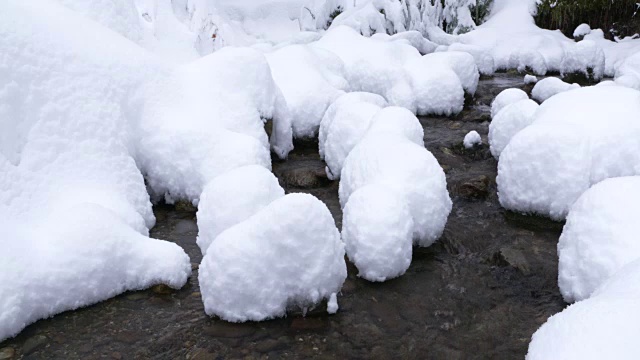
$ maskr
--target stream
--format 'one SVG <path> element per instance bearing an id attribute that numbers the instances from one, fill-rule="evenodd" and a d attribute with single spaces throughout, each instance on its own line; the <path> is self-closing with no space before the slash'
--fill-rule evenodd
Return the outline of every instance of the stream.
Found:
<path id="1" fill-rule="evenodd" d="M 443 237 L 429 248 L 414 248 L 412 265 L 403 277 L 383 283 L 371 283 L 358 278 L 355 266 L 348 264 L 349 274 L 339 297 L 340 311 L 334 315 L 327 315 L 323 304 L 303 318 L 300 314 L 291 314 L 286 318 L 257 323 L 233 324 L 206 316 L 198 288 L 197 267 L 202 257 L 196 243 L 197 227 L 194 209 L 164 205 L 154 206 L 157 223 L 150 236 L 175 242 L 184 248 L 193 261 L 194 273 L 185 287 L 177 292 L 160 285 L 146 291 L 130 292 L 87 308 L 63 313 L 29 326 L 19 335 L 0 344 L 0 359 L 264 359 L 268 358 L 371 359 L 524 359 L 532 333 L 552 315 L 565 307 L 557 287 L 557 264 L 556 245 L 563 225 L 546 219 L 510 213 L 499 206 L 496 188 L 497 161 L 491 156 L 487 142 L 491 100 L 501 91 L 510 87 L 524 87 L 521 75 L 498 74 L 481 80 L 473 103 L 455 118 L 427 117 L 419 118 L 425 129 L 425 144 L 445 170 L 453 207 Z M 287 192 L 307 192 L 316 196 L 329 207 L 340 229 L 342 216 L 338 199 L 338 183 L 327 180 L 315 142 L 299 142 L 286 161 L 273 160 L 273 170 Z M 484 145 L 472 150 L 463 149 L 462 138 L 473 129 L 482 135 Z"/>

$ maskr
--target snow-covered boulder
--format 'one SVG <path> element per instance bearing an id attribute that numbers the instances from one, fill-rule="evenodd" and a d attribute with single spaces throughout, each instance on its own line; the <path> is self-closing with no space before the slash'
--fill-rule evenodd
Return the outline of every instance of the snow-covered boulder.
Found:
<path id="1" fill-rule="evenodd" d="M 323 203 L 309 194 L 289 194 L 274 201 L 251 217 L 221 233 L 210 246 L 199 269 L 199 281 L 206 313 L 232 322 L 259 321 L 284 316 L 289 309 L 307 309 L 339 292 L 347 274 L 344 258 L 344 246 L 331 214 Z"/>
<path id="2" fill-rule="evenodd" d="M 475 146 L 483 143 L 481 137 L 477 131 L 472 131 L 468 133 L 464 136 L 463 142 L 463 146 L 467 149 L 471 149 Z"/>
<path id="3" fill-rule="evenodd" d="M 197 219 L 199 232 L 197 242 L 204 255 L 207 249 L 217 236 L 225 230 L 247 219 L 272 202 L 285 194 L 276 177 L 267 169 L 257 164 L 237 168 L 217 177 L 206 185 L 202 194 L 197 213 Z"/>
<path id="4" fill-rule="evenodd" d="M 524 80 L 525 85 L 533 85 L 537 83 L 538 82 L 538 78 L 536 76 L 530 75 L 525 75 Z"/>
<path id="5" fill-rule="evenodd" d="M 640 46 L 637 53 L 627 58 L 619 67 L 616 71 L 615 82 L 620 85 L 629 87 L 640 91 Z"/>
<path id="6" fill-rule="evenodd" d="M 405 199 L 386 186 L 379 184 L 373 184 L 362 187 L 352 194 L 344 209 L 342 236 L 349 258 L 358 269 L 360 277 L 370 281 L 385 281 L 403 275 L 411 264 L 414 226 L 410 210 Z"/>
<path id="7" fill-rule="evenodd" d="M 539 106 L 537 103 L 529 99 L 514 102 L 502 108 L 492 120 L 489 127 L 489 133 L 488 138 L 492 155 L 497 159 L 499 158 L 501 153 L 515 135 L 523 129 L 530 125 L 533 121 L 535 113 Z"/>
<path id="8" fill-rule="evenodd" d="M 454 71 L 460 80 L 464 90 L 467 94 L 474 95 L 478 85 L 480 75 L 474 57 L 468 53 L 457 51 L 450 51 L 446 52 L 441 52 L 425 55 L 421 64 L 426 68 L 435 70 L 439 68 L 449 67 Z"/>
<path id="9" fill-rule="evenodd" d="M 588 40 L 579 41 L 575 46 L 568 47 L 561 65 L 561 74 L 563 75 L 579 74 L 588 79 L 598 81 L 604 76 L 605 66 L 605 55 L 603 50 L 594 41 Z"/>
<path id="10" fill-rule="evenodd" d="M 331 52 L 318 48 L 302 45 L 294 45 L 284 47 L 266 55 L 275 82 L 282 92 L 290 110 L 294 137 L 299 138 L 316 136 L 322 118 L 329 105 L 348 90 L 348 85 L 344 77 L 344 65 L 340 59 Z"/>
<path id="11" fill-rule="evenodd" d="M 640 135 L 640 91 L 618 86 L 601 86 L 577 89 L 559 94 L 544 102 L 537 110 L 532 124 L 515 135 L 500 155 L 497 180 L 500 202 L 505 208 L 517 211 L 539 214 L 562 220 L 578 197 L 593 185 L 608 178 L 640 174 L 640 144 L 637 140 Z"/>
<path id="12" fill-rule="evenodd" d="M 532 91 L 532 98 L 537 101 L 541 103 L 545 101 L 553 96 L 562 92 L 573 90 L 580 88 L 580 85 L 576 84 L 570 84 L 565 82 L 560 79 L 553 77 L 548 77 L 537 82 Z"/>
<path id="13" fill-rule="evenodd" d="M 576 28 L 573 33 L 573 37 L 576 39 L 580 39 L 583 38 L 590 33 L 591 33 L 591 29 L 589 25 L 585 23 L 581 24 L 577 27 Z"/>
<path id="14" fill-rule="evenodd" d="M 640 258 L 640 242 L 637 235 L 640 229 L 636 216 L 640 213 L 640 176 L 607 179 L 587 190 L 571 208 L 562 234 L 558 244 L 559 266 L 559 287 L 566 302 L 573 302 L 588 298 L 595 289 L 626 264 Z"/>
<path id="15" fill-rule="evenodd" d="M 363 92 L 352 92 L 343 95 L 330 105 L 324 115 L 321 121 L 318 135 L 319 151 L 320 157 L 324 160 L 325 152 L 325 144 L 329 130 L 332 126 L 333 121 L 344 112 L 349 112 L 355 117 L 360 118 L 362 115 L 365 119 L 368 115 L 358 111 L 354 112 L 349 111 L 351 107 L 357 107 L 359 103 L 368 103 L 373 105 L 380 109 L 387 106 L 387 101 L 381 96 L 376 94 Z M 362 121 L 353 119 L 354 123 L 359 123 Z"/>
<path id="16" fill-rule="evenodd" d="M 493 101 L 491 107 L 491 117 L 495 118 L 500 111 L 505 107 L 510 104 L 518 102 L 522 100 L 528 100 L 529 96 L 523 90 L 515 88 L 509 88 L 499 93 Z"/>
<path id="17" fill-rule="evenodd" d="M 422 146 L 410 141 L 404 136 L 392 134 L 374 133 L 366 136 L 351 152 L 345 162 L 342 170 L 339 191 L 340 201 L 343 208 L 347 205 L 351 195 L 360 188 L 367 185 L 376 184 L 384 185 L 393 191 L 408 204 L 414 224 L 413 235 L 414 243 L 421 246 L 429 246 L 441 236 L 452 206 L 446 186 L 446 180 L 444 172 L 433 155 Z"/>

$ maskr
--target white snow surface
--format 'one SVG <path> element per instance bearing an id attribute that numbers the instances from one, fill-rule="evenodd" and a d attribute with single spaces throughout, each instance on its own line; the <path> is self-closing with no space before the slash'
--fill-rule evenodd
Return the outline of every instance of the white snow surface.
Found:
<path id="1" fill-rule="evenodd" d="M 504 90 L 496 96 L 491 105 L 491 117 L 495 118 L 502 109 L 507 106 L 513 103 L 523 100 L 528 100 L 529 96 L 523 90 L 515 88 L 510 88 Z"/>
<path id="2" fill-rule="evenodd" d="M 562 234 L 558 243 L 559 265 L 559 288 L 566 302 L 572 302 L 586 299 L 613 274 L 629 263 L 640 258 L 640 243 L 637 237 L 640 226 L 637 220 L 637 215 L 640 211 L 640 176 L 607 179 L 597 184 L 582 195 L 571 208 Z M 631 282 L 629 286 L 640 287 L 639 284 Z"/>
<path id="3" fill-rule="evenodd" d="M 510 104 L 501 109 L 492 120 L 489 127 L 489 133 L 488 137 L 491 153 L 497 160 L 501 153 L 515 135 L 533 122 L 535 113 L 539 106 L 537 103 L 529 99 L 525 99 Z"/>
<path id="4" fill-rule="evenodd" d="M 331 214 L 323 203 L 310 194 L 289 194 L 276 200 L 246 220 L 222 232 L 209 247 L 199 269 L 199 282 L 206 313 L 233 322 L 258 321 L 284 316 L 289 309 L 312 307 L 324 299 L 329 299 L 340 290 L 347 274 L 344 258 L 344 246 Z"/>
<path id="5" fill-rule="evenodd" d="M 285 194 L 276 177 L 267 169 L 258 165 L 248 165 L 227 172 L 215 178 L 205 186 L 198 209 L 197 216 L 199 232 L 197 242 L 204 256 L 210 245 L 221 232 L 247 219 L 272 202 Z"/>
<path id="6" fill-rule="evenodd" d="M 591 186 L 612 177 L 640 175 L 640 143 L 636 140 L 640 134 L 640 92 L 622 86 L 597 86 L 578 89 L 556 95 L 544 102 L 535 113 L 533 123 L 515 135 L 500 155 L 497 180 L 500 202 L 505 208 L 516 211 L 541 214 L 558 220 L 565 218 L 571 206 Z"/>
<path id="7" fill-rule="evenodd" d="M 52 1 L 3 1 L 0 13 L 0 48 L 4 49 L 0 70 L 0 117 L 3 129 L 0 151 L 0 220 L 3 231 L 0 244 L 0 340 L 15 335 L 32 322 L 65 311 L 96 303 L 128 290 L 137 290 L 161 283 L 180 289 L 191 272 L 189 258 L 180 247 L 172 243 L 148 238 L 148 230 L 155 222 L 143 179 L 131 154 L 133 133 L 126 101 L 130 92 L 139 84 L 151 76 L 164 74 L 164 69 L 143 50 L 123 37 Z"/>
<path id="8" fill-rule="evenodd" d="M 555 95 L 560 93 L 580 88 L 580 85 L 576 84 L 570 84 L 563 81 L 555 77 L 548 77 L 537 82 L 533 89 L 531 94 L 533 99 L 541 103 L 545 101 Z"/>
<path id="9" fill-rule="evenodd" d="M 538 82 L 538 78 L 536 76 L 530 75 L 525 75 L 524 80 L 524 82 L 526 85 L 535 84 Z"/>
<path id="10" fill-rule="evenodd" d="M 481 137 L 477 131 L 472 131 L 468 133 L 464 137 L 463 141 L 463 145 L 466 149 L 470 149 L 477 145 L 482 144 L 482 140 Z"/>
<path id="11" fill-rule="evenodd" d="M 581 24 L 577 27 L 576 28 L 573 33 L 573 37 L 576 38 L 583 37 L 591 33 L 591 28 L 588 24 L 584 23 L 582 24 Z"/>

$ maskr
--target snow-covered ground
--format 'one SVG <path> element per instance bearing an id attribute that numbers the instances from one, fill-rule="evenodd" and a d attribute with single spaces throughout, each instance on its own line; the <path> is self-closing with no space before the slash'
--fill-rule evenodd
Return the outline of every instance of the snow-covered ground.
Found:
<path id="1" fill-rule="evenodd" d="M 230 321 L 257 321 L 283 316 L 292 308 L 308 309 L 328 300 L 328 313 L 335 313 L 346 272 L 345 253 L 364 279 L 381 282 L 404 274 L 411 262 L 412 246 L 430 246 L 441 236 L 452 208 L 443 169 L 424 145 L 424 131 L 416 115 L 457 115 L 477 90 L 480 75 L 512 69 L 537 75 L 580 73 L 592 80 L 611 79 L 597 86 L 583 87 L 554 78 L 525 77 L 524 82 L 535 85 L 530 95 L 519 89 L 506 89 L 493 101 L 488 139 L 492 154 L 499 160 L 497 185 L 501 203 L 506 209 L 568 220 L 559 243 L 559 288 L 567 301 L 583 300 L 548 321 L 533 338 L 528 358 L 575 358 L 575 354 L 598 355 L 598 346 L 616 344 L 621 358 L 638 350 L 634 346 L 638 267 L 637 225 L 640 146 L 640 39 L 605 40 L 603 31 L 581 24 L 571 40 L 557 31 L 538 29 L 533 19 L 534 0 L 495 0 L 486 23 L 474 25 L 467 7 L 437 6 L 428 1 L 400 2 L 389 0 L 93 0 L 6 0 L 0 4 L 0 250 L 0 340 L 12 336 L 36 320 L 105 300 L 123 292 L 163 284 L 180 289 L 191 274 L 190 259 L 178 245 L 148 236 L 155 222 L 151 203 L 186 201 L 198 207 L 198 244 L 204 256 L 198 277 L 206 313 Z M 340 180 L 339 194 L 344 216 L 341 233 L 326 206 L 310 194 L 286 194 L 271 171 L 271 155 L 286 159 L 296 138 L 317 138 L 329 180 Z M 468 150 L 483 142 L 475 130 L 460 140 Z M 438 27 L 445 20 L 456 24 L 452 36 Z M 618 323 L 616 332 L 605 331 Z"/>

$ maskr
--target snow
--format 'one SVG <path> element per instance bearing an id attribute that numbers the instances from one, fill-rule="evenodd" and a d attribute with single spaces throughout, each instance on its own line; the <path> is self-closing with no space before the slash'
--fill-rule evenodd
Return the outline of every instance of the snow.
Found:
<path id="1" fill-rule="evenodd" d="M 278 179 L 266 168 L 256 165 L 250 165 L 237 168 L 215 178 L 206 185 L 202 194 L 197 214 L 198 227 L 199 231 L 197 242 L 203 254 L 206 254 L 206 250 L 219 234 L 225 230 L 247 219 L 272 202 L 284 195 L 284 191 L 279 184 Z"/>
<path id="2" fill-rule="evenodd" d="M 591 33 L 591 29 L 589 25 L 584 23 L 582 24 L 581 24 L 577 27 L 576 28 L 573 33 L 573 37 L 577 39 L 578 38 L 583 37 Z"/>
<path id="3" fill-rule="evenodd" d="M 534 87 L 531 94 L 533 99 L 541 103 L 545 101 L 555 95 L 560 93 L 580 88 L 580 85 L 576 84 L 569 84 L 557 78 L 553 77 L 549 77 L 539 81 Z"/>
<path id="4" fill-rule="evenodd" d="M 327 304 L 327 313 L 331 314 L 335 314 L 339 310 L 339 306 L 336 293 L 332 293 Z"/>
<path id="5" fill-rule="evenodd" d="M 625 60 L 621 64 L 617 70 L 615 76 L 615 82 L 620 85 L 629 87 L 640 91 L 640 47 L 639 50 L 635 55 L 630 56 Z"/>
<path id="6" fill-rule="evenodd" d="M 172 243 L 148 238 L 148 229 L 156 223 L 143 179 L 130 152 L 134 135 L 127 103 L 129 92 L 151 76 L 161 76 L 166 71 L 141 49 L 125 38 L 52 1 L 5 1 L 0 12 L 0 46 L 3 50 L 3 60 L 0 69 L 0 116 L 3 136 L 0 151 L 0 220 L 3 231 L 0 256 L 0 340 L 15 335 L 32 322 L 65 311 L 93 304 L 129 290 L 140 290 L 161 283 L 179 289 L 186 281 L 191 271 L 189 258 L 180 247 Z"/>
<path id="7" fill-rule="evenodd" d="M 266 55 L 275 82 L 281 90 L 290 110 L 294 137 L 299 138 L 316 136 L 323 116 L 328 106 L 344 93 L 349 87 L 345 79 L 344 66 L 340 58 L 325 50 L 304 45 L 286 46 Z"/>
<path id="8" fill-rule="evenodd" d="M 525 75 L 524 80 L 524 82 L 526 85 L 535 84 L 538 82 L 538 78 L 536 76 L 530 75 Z"/>
<path id="9" fill-rule="evenodd" d="M 491 105 L 491 117 L 495 118 L 502 109 L 508 105 L 515 103 L 522 100 L 528 100 L 529 96 L 522 90 L 515 88 L 511 88 L 504 90 L 496 96 Z"/>
<path id="10" fill-rule="evenodd" d="M 640 91 L 618 86 L 597 86 L 578 89 L 558 94 L 543 103 L 536 112 L 532 124 L 516 134 L 500 155 L 497 180 L 500 202 L 505 208 L 519 212 L 536 213 L 559 220 L 565 218 L 572 204 L 590 187 L 608 178 L 640 174 L 640 143 L 636 141 L 640 133 Z"/>
<path id="11" fill-rule="evenodd" d="M 471 149 L 475 146 L 483 143 L 481 137 L 477 131 L 472 131 L 468 133 L 464 136 L 463 142 L 463 146 L 467 149 Z"/>
<path id="12" fill-rule="evenodd" d="M 622 177 L 604 180 L 586 191 L 571 208 L 562 234 L 558 243 L 559 265 L 559 287 L 566 302 L 580 301 L 587 298 L 604 282 L 613 274 L 627 264 L 640 258 L 640 244 L 637 240 L 637 234 L 640 229 L 637 220 L 637 215 L 640 210 L 640 177 Z"/>
<path id="13" fill-rule="evenodd" d="M 347 275 L 346 265 L 344 259 L 344 246 L 331 214 L 324 204 L 309 194 L 289 194 L 276 200 L 246 220 L 222 232 L 209 247 L 199 269 L 199 282 L 206 313 L 232 322 L 259 321 L 284 316 L 287 310 L 295 308 L 305 309 L 316 305 L 339 291 Z"/>
<path id="14" fill-rule="evenodd" d="M 400 196 L 384 185 L 372 184 L 360 188 L 352 194 L 343 211 L 344 222 L 342 232 L 342 238 L 345 243 L 347 255 L 358 269 L 358 276 L 370 281 L 385 281 L 403 275 L 411 264 L 414 224 L 407 202 Z"/>
<path id="15" fill-rule="evenodd" d="M 343 166 L 339 188 L 340 202 L 343 208 L 347 205 L 352 194 L 364 186 L 376 184 L 386 186 L 408 204 L 414 225 L 413 236 L 414 243 L 424 247 L 429 246 L 439 238 L 443 230 L 452 205 L 446 187 L 446 180 L 444 172 L 432 154 L 422 146 L 408 140 L 405 136 L 372 132 L 360 141 L 349 154 Z M 351 222 L 346 216 L 342 221 L 346 224 Z"/>
<path id="16" fill-rule="evenodd" d="M 529 99 L 525 99 L 510 104 L 501 109 L 492 120 L 489 126 L 489 133 L 488 138 L 492 155 L 497 159 L 505 148 L 516 134 L 528 126 L 533 122 L 535 113 L 539 106 L 537 103 Z"/>

